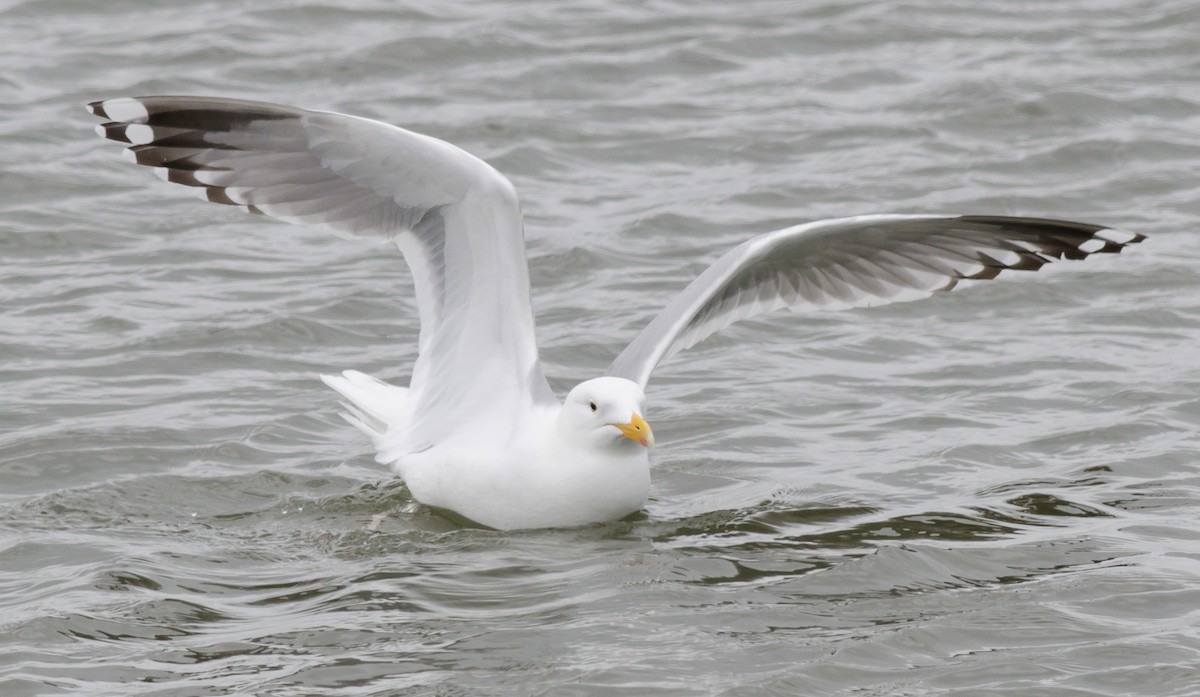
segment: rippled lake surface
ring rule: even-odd
[[[463,3],[0,0],[0,695],[1192,695],[1200,693],[1200,9],[1193,1],[935,2],[469,2]],[[415,355],[417,324],[408,275],[395,251],[198,202],[121,159],[118,148],[94,137],[84,101],[159,92],[246,97],[352,112],[455,141],[505,171],[522,193],[542,353],[557,390],[598,374],[641,326],[716,255],[751,235],[818,218],[882,212],[992,213],[1081,219],[1139,231],[1149,239],[1125,254],[1054,266],[920,302],[862,311],[774,316],[734,327],[660,368],[648,391],[657,440],[654,494],[644,513],[617,524],[508,534],[470,527],[416,504],[347,423],[317,374],[351,367],[404,383]]]

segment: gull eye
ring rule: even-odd
[[[589,406],[592,412],[596,412],[597,410],[597,406],[595,402],[593,401],[589,401]]]

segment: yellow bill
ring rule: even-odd
[[[654,438],[653,433],[648,423],[638,414],[634,413],[629,423],[618,423],[613,425],[620,430],[623,436],[639,443],[645,447],[651,447],[654,443]]]

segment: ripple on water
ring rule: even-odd
[[[0,694],[175,695],[515,694],[756,695],[1192,695],[1200,693],[1197,562],[1197,264],[1196,9],[1185,2],[1063,2],[1050,12],[1024,5],[690,3],[686,9],[577,0],[522,9],[495,3],[395,8],[373,3],[231,3],[10,1],[0,11],[6,145],[0,160]],[[908,305],[744,323],[663,365],[649,391],[659,447],[652,501],[628,520],[574,530],[497,533],[416,504],[345,423],[315,374],[354,367],[403,382],[416,352],[412,288],[395,253],[197,203],[131,167],[93,138],[79,104],[98,97],[151,93],[219,93],[350,111],[411,126],[462,145],[508,173],[523,195],[543,356],[557,388],[597,372],[705,264],[749,235],[817,218],[880,212],[987,212],[1089,219],[1149,234],[1136,251]]]

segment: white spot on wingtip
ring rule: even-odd
[[[107,116],[114,121],[129,122],[145,121],[148,117],[148,110],[140,101],[130,98],[117,98],[101,102],[100,107]]]
[[[151,167],[152,170],[156,176],[165,181],[170,181],[169,177],[170,175],[170,169],[163,167]]]
[[[1011,267],[1020,263],[1022,259],[1021,255],[1017,252],[1011,250],[1001,249],[995,250],[988,250],[987,254],[1005,267]]]
[[[955,270],[964,277],[969,278],[981,273],[987,268],[981,263],[974,263]]]
[[[1089,254],[1093,253],[1101,249],[1106,245],[1105,239],[1093,238],[1085,241],[1078,246],[1078,249],[1083,252]]]
[[[1094,233],[1095,237],[1119,244],[1127,244],[1137,238],[1137,234],[1123,230],[1108,228],[1103,228]]]
[[[101,124],[97,124],[93,129],[95,133],[99,136],[103,138],[107,138],[108,136],[107,130],[105,126]]]
[[[193,178],[197,181],[203,184],[213,186],[223,186],[223,184],[220,180],[220,173],[211,171],[197,170],[192,173]]]
[[[155,138],[153,129],[149,126],[142,124],[131,124],[126,127],[124,132],[127,139],[130,143],[137,145],[148,144],[153,142]]]
[[[226,196],[240,204],[253,205],[250,194],[250,189],[246,188],[225,188],[224,191]]]
[[[137,165],[137,157],[135,153],[130,149],[126,148],[121,153],[123,158]]]

